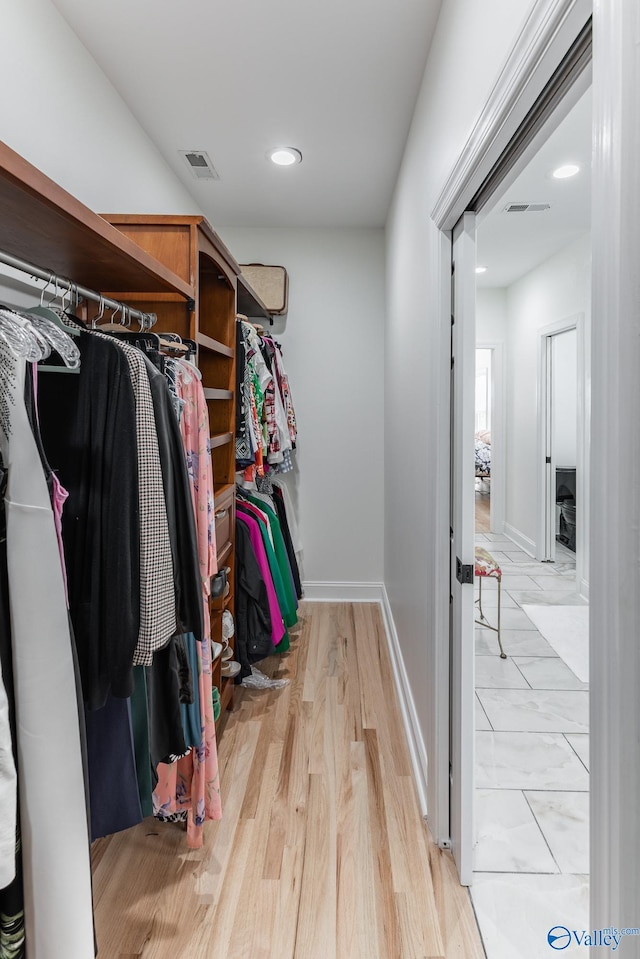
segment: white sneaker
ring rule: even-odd
[[[222,663],[221,669],[221,673],[223,677],[227,678],[231,678],[237,676],[241,669],[241,666],[239,662],[232,660]]]
[[[215,662],[221,655],[223,651],[223,647],[222,644],[212,641],[211,646],[212,662]]]
[[[234,636],[234,623],[232,613],[228,610],[224,610],[222,618],[222,635],[224,639],[229,640]]]

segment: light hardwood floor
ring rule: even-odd
[[[490,487],[488,481],[480,480],[475,492],[475,531],[482,533],[490,532]]]
[[[292,680],[284,690],[239,690],[219,745],[224,819],[206,825],[204,849],[187,850],[183,827],[146,820],[138,827],[93,844],[94,886],[99,959],[349,959],[484,959],[468,891],[459,886],[451,857],[433,845],[417,803],[379,606],[372,604],[301,604],[302,624],[289,654],[268,660],[262,671]]]

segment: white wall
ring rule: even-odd
[[[591,246],[590,237],[587,233],[512,285],[507,290],[508,337],[507,344],[507,446],[506,523],[535,544],[537,537],[537,499],[538,471],[537,448],[538,398],[538,342],[540,329],[580,313],[585,314],[585,340],[589,341],[590,316]]]
[[[126,105],[55,7],[47,0],[1,0],[3,90],[0,99],[0,137],[9,146],[96,212],[199,213],[192,198],[165,163]],[[144,69],[144,53],[139,68]]]
[[[303,577],[309,583],[381,583],[383,578],[383,461],[384,435],[383,342],[384,306],[384,234],[382,230],[244,229],[223,228],[221,235],[240,262],[260,262],[285,265],[290,275],[289,307],[285,331],[280,335],[299,425],[297,492],[304,552]],[[331,595],[330,587],[316,587],[310,594],[311,599],[320,590]]]
[[[385,347],[386,428],[385,477],[385,582],[429,763],[436,757],[436,724],[446,721],[430,691],[439,676],[435,641],[449,628],[438,617],[442,607],[435,602],[446,587],[447,568],[442,569],[442,551],[447,549],[448,516],[434,461],[435,449],[448,431],[448,410],[439,408],[439,398],[446,390],[441,378],[448,377],[447,360],[449,329],[440,326],[443,312],[440,297],[440,235],[429,215],[533,4],[530,0],[494,0],[489,4],[468,0],[444,0],[423,80],[387,225],[387,289],[388,305]],[[428,799],[431,812],[448,801],[441,790],[437,797],[434,791],[435,777],[429,776]]]
[[[502,288],[478,288],[476,292],[476,343],[481,344],[497,344],[506,342],[507,328],[507,313],[506,290]]]
[[[556,464],[560,467],[576,468],[578,432],[577,428],[578,408],[578,354],[577,333],[574,328],[552,337],[552,414],[553,418],[552,433],[553,454]]]

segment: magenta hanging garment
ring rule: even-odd
[[[249,530],[252,545],[267,589],[272,625],[272,637],[275,647],[280,643],[285,633],[285,627],[276,594],[259,527],[257,521],[245,513],[241,513],[238,508],[237,520],[246,524]]]

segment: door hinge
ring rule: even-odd
[[[456,556],[456,577],[459,583],[463,585],[468,584],[473,584],[474,578],[474,566],[471,564],[463,564],[460,559]]]
[[[549,465],[551,464],[551,460],[552,461],[550,456],[547,456],[545,459],[545,463]]]

